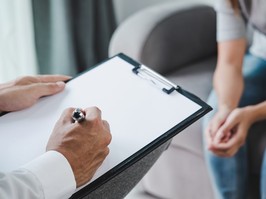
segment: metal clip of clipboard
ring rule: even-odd
[[[132,69],[133,72],[140,77],[147,80],[151,82],[155,85],[157,86],[163,91],[168,94],[171,94],[174,90],[178,90],[180,87],[177,85],[176,85],[169,81],[165,78],[159,74],[154,71],[153,71],[147,67],[143,65],[139,65],[141,66],[137,66]]]

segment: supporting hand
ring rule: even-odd
[[[63,90],[65,86],[64,82],[70,78],[69,76],[59,75],[40,75],[38,76],[28,76],[22,77],[8,83],[0,85],[0,111],[15,111],[23,109],[31,106],[41,97],[55,94]]]

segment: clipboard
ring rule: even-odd
[[[102,117],[110,123],[112,136],[112,142],[109,147],[110,152],[103,164],[97,171],[92,180],[77,191],[71,198],[107,198],[101,193],[109,193],[111,198],[122,198],[144,175],[167,147],[174,136],[212,110],[210,106],[194,95],[171,82],[156,72],[121,53],[88,70],[67,82],[65,90],[57,95],[43,98],[32,107],[21,111],[10,113],[0,117],[0,153],[0,171],[9,171],[17,168],[45,152],[45,147],[55,123],[64,109],[71,106],[85,108],[91,106],[98,106],[102,111]],[[120,189],[120,194],[114,196]],[[21,129],[23,129],[23,135],[21,135]],[[122,187],[126,185],[127,190]],[[15,135],[16,140],[12,139]]]

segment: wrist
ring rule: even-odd
[[[257,106],[255,105],[249,105],[251,106],[247,106],[242,109],[244,109],[244,113],[249,119],[251,125],[259,120],[259,110]]]
[[[226,104],[222,104],[218,106],[218,111],[221,112],[226,115],[228,115],[237,107],[235,107],[231,105]]]
[[[248,113],[254,122],[260,121],[261,120],[265,120],[266,118],[266,102],[264,102],[254,105],[247,106],[246,108],[248,111]]]

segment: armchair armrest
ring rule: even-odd
[[[191,2],[176,2],[172,3],[166,3],[158,5],[145,9],[133,15],[123,22],[117,29],[112,37],[109,48],[109,56],[122,52],[143,63],[151,67],[158,72],[163,73],[169,72],[177,69],[187,64],[195,62],[213,55],[214,56],[216,52],[216,16],[213,8],[207,5]]]

